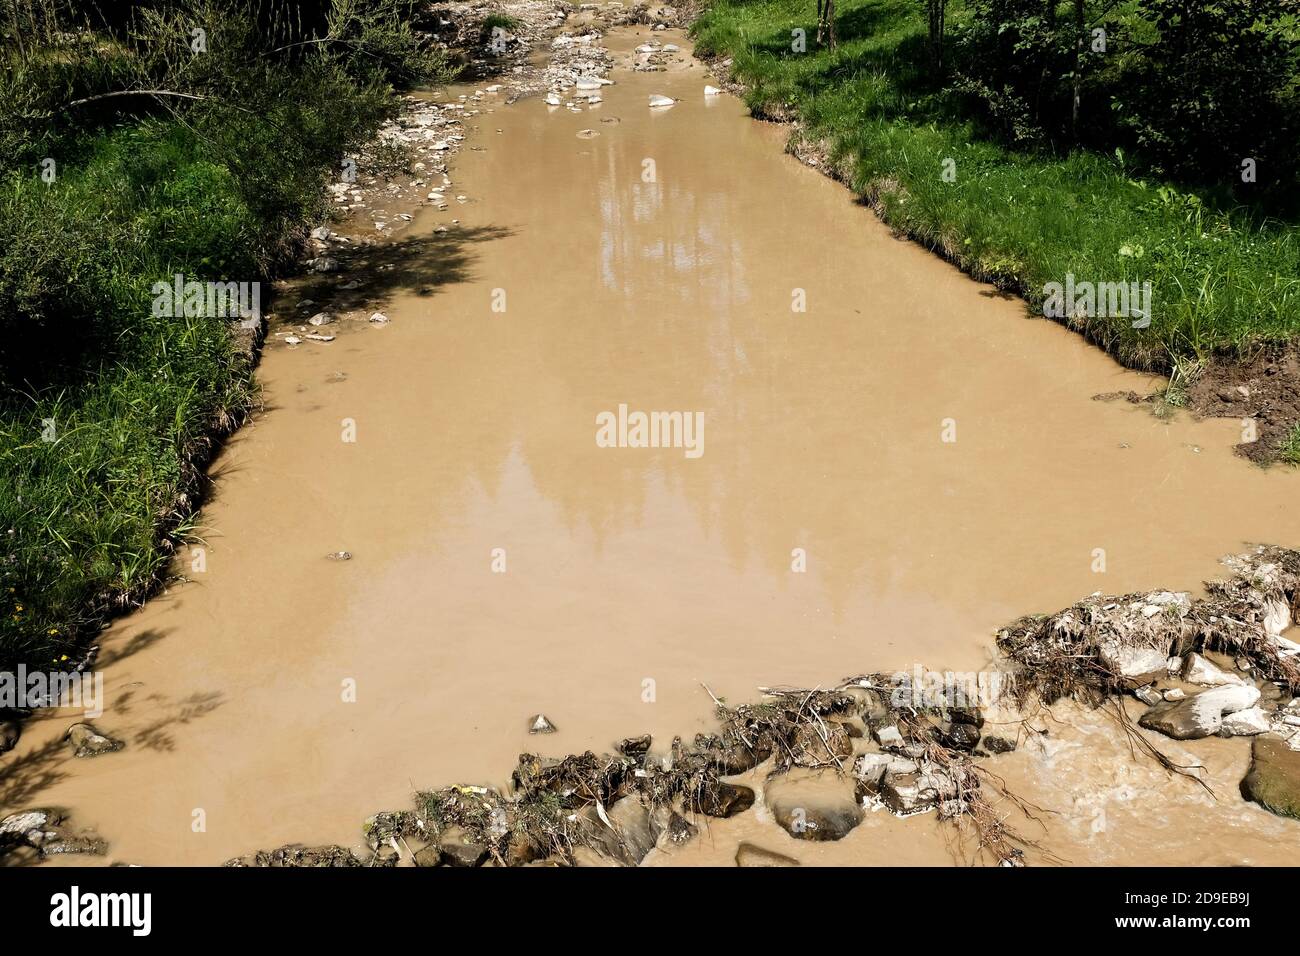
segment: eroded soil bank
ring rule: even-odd
[[[358,297],[322,340],[285,344],[301,323],[272,328],[260,373],[267,409],[231,441],[216,463],[216,496],[204,511],[205,567],[105,633],[100,657],[109,705],[96,725],[127,743],[123,751],[76,761],[59,738],[77,714],[42,712],[5,760],[0,813],[40,804],[70,807],[110,843],[109,861],[208,864],[287,842],[356,844],[358,821],[377,810],[408,805],[412,790],[458,782],[504,787],[521,751],[606,751],[620,737],[650,732],[658,743],[712,728],[711,693],[739,703],[771,683],[816,687],[857,672],[985,668],[996,628],[1030,610],[1055,611],[1090,593],[1195,586],[1245,542],[1300,543],[1297,475],[1253,468],[1232,455],[1237,422],[1159,420],[1143,407],[1091,401],[1098,393],[1155,388],[1089,346],[891,233],[841,187],[782,153],[783,131],[752,121],[736,98],[703,95],[709,79],[680,32],[620,27],[603,40],[615,62],[597,103],[488,94],[470,106],[443,200],[386,227],[357,289],[344,265],[334,290]],[[1012,754],[1048,815],[1053,851],[1078,863],[1292,863],[1300,827],[1235,798],[1250,748],[1235,739],[1186,743],[1218,785],[1219,800],[1132,758],[1124,741],[1083,713],[1052,714],[1048,750]],[[838,844],[796,845],[805,862],[944,862],[952,858],[935,822],[875,814]],[[598,447],[596,415],[629,409],[703,413],[703,450]],[[666,862],[709,862],[732,854],[752,816],[716,823]],[[663,47],[664,72],[635,71],[636,48],[652,38]],[[553,736],[529,737],[526,718],[542,711],[560,728]],[[829,261],[822,239],[833,231],[842,251]],[[560,28],[581,35],[597,13]],[[358,217],[350,230],[374,237],[373,223]],[[651,110],[651,94],[679,100]]]

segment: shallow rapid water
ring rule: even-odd
[[[288,842],[356,844],[368,813],[407,806],[412,790],[458,782],[503,785],[523,750],[562,755],[651,731],[659,748],[709,726],[709,693],[741,702],[766,685],[821,686],[864,671],[985,667],[993,629],[1024,613],[1056,610],[1091,592],[1195,587],[1246,541],[1300,546],[1300,475],[1258,469],[1232,456],[1236,422],[1159,421],[1145,408],[1091,400],[1096,393],[1155,389],[1157,380],[1125,371],[1081,339],[896,237],[841,187],[782,153],[785,130],[753,121],[734,97],[703,97],[704,68],[687,63],[655,75],[618,68],[600,106],[576,114],[529,99],[478,114],[454,167],[451,210],[424,209],[394,240],[396,266],[370,285],[390,325],[337,324],[335,342],[287,348],[272,338],[259,371],[268,406],[219,457],[215,497],[203,510],[208,568],[115,625],[102,640],[109,710],[96,724],[128,742],[122,753],[74,762],[55,741],[72,717],[47,713],[31,723],[0,784],[0,809],[64,804],[112,843],[111,860],[202,865]],[[1228,788],[1217,807],[1143,768],[1131,800],[1112,795],[1128,749],[1107,730],[1100,758],[1069,748],[1050,766],[1028,751],[1005,766],[1053,808],[1051,848],[1079,862],[1291,862],[1300,826],[1243,805],[1231,787],[1246,763],[1247,741],[1209,741],[1199,752]],[[878,813],[840,845],[798,849],[826,863],[946,862],[946,844],[933,819],[899,821]],[[595,417],[624,403],[633,410],[702,412],[703,455],[676,448],[598,448]],[[715,828],[673,862],[729,861],[728,833],[763,823],[753,815]],[[1189,850],[1180,821],[1225,828]],[[525,720],[542,711],[560,728],[555,736],[529,737]],[[624,30],[609,41],[621,58],[647,34]],[[796,845],[768,823],[766,843],[786,852]],[[1110,830],[1093,830],[1096,802],[1110,805]],[[650,111],[649,93],[681,98],[672,109]],[[805,549],[806,572],[792,571],[793,549]],[[356,422],[356,442],[342,441],[344,418]]]

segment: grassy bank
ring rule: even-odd
[[[250,335],[235,316],[170,314],[156,308],[154,284],[174,279],[257,283],[290,266],[309,225],[327,214],[323,185],[337,176],[343,156],[367,140],[398,107],[393,85],[441,76],[443,58],[424,49],[408,26],[406,5],[388,0],[283,5],[223,0],[219,2],[140,4],[124,18],[79,19],[72,7],[18,3],[3,26],[5,70],[0,97],[0,146],[5,160],[0,189],[0,353],[0,664],[49,664],[75,654],[113,610],[140,599],[158,578],[197,503],[203,466],[217,441],[240,421],[254,400]]]
[[[1201,165],[1170,160],[1179,148],[1155,132],[1167,106],[1142,106],[1141,89],[1159,92],[1172,83],[1137,42],[1150,27],[1136,3],[1110,4],[1111,52],[1081,84],[1089,106],[1072,142],[1055,131],[1050,114],[1026,134],[1016,124],[1030,112],[1009,80],[991,93],[978,75],[983,4],[957,0],[948,3],[944,66],[936,69],[929,42],[925,5],[915,0],[838,0],[835,50],[816,43],[816,8],[812,0],[715,0],[693,27],[700,55],[732,58],[732,72],[756,114],[800,119],[807,139],[827,145],[830,162],[851,187],[872,199],[889,224],[936,249],[973,275],[1017,292],[1041,313],[1047,283],[1075,280],[1153,284],[1151,325],[1136,329],[1131,317],[1076,313],[1065,320],[1133,368],[1163,371],[1191,368],[1218,353],[1243,354],[1263,344],[1300,337],[1300,238],[1291,216],[1277,211],[1294,207],[1295,164],[1275,142],[1262,145],[1278,154],[1267,183],[1243,184],[1219,156],[1195,156]],[[806,30],[807,52],[792,51],[792,29]],[[1286,50],[1292,27],[1283,23],[1279,45]],[[1001,116],[996,108],[998,95],[1012,102]],[[990,71],[1004,71],[1006,63],[996,55]],[[1203,109],[1215,109],[1213,97],[1205,95]],[[1032,42],[1027,29],[1016,50]],[[1036,93],[1046,102],[1060,91]],[[1282,87],[1276,102],[1288,103]]]

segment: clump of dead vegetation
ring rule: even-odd
[[[1066,696],[1094,705],[1132,686],[1141,673],[1143,649],[1174,658],[1208,650],[1232,654],[1261,677],[1275,682],[1294,694],[1300,687],[1300,647],[1280,635],[1300,613],[1300,551],[1261,545],[1252,551],[1224,559],[1230,577],[1206,583],[1207,597],[1193,598],[1185,592],[1158,591],[1117,596],[1093,595],[1056,614],[1024,616],[997,634],[997,646],[1019,669],[1018,698],[1023,704],[1032,694],[1049,704]]]

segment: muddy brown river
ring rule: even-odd
[[[1158,385],[889,231],[844,188],[782,153],[787,130],[753,121],[737,98],[702,95],[709,75],[693,61],[649,75],[625,68],[646,30],[621,30],[606,42],[620,58],[601,105],[575,113],[529,97],[509,106],[486,99],[453,166],[448,211],[425,207],[395,236],[369,302],[393,321],[336,323],[332,343],[268,341],[259,373],[267,407],[231,441],[215,465],[215,496],[202,512],[207,566],[104,633],[102,660],[109,706],[97,725],[128,743],[120,754],[74,761],[56,741],[72,716],[46,712],[30,723],[0,787],[0,810],[62,804],[111,842],[110,861],[204,865],[285,842],[360,844],[359,822],[376,810],[408,807],[413,789],[457,783],[504,785],[521,751],[565,755],[650,731],[657,748],[711,726],[708,690],[733,702],[756,698],[760,685],[824,686],[864,671],[987,667],[995,628],[1027,612],[1056,610],[1091,592],[1196,587],[1246,541],[1300,545],[1300,474],[1261,470],[1231,455],[1239,423],[1157,419],[1147,408],[1092,400],[1095,394]],[[1043,843],[1071,863],[1293,863],[1300,827],[1243,802],[1235,790],[1250,754],[1244,739],[1161,744],[1206,765],[1219,799],[1132,756],[1112,724],[1081,711],[1057,708],[1046,742],[998,759],[999,771],[1046,810]],[[654,863],[730,863],[737,840],[750,839],[813,863],[951,863],[946,835],[932,817],[898,820],[881,811],[838,844],[798,844],[766,820],[762,805]],[[599,446],[596,416],[620,409],[703,414],[703,450]],[[542,711],[560,728],[554,736],[528,736],[526,718]],[[650,110],[650,93],[679,98],[673,108]]]

